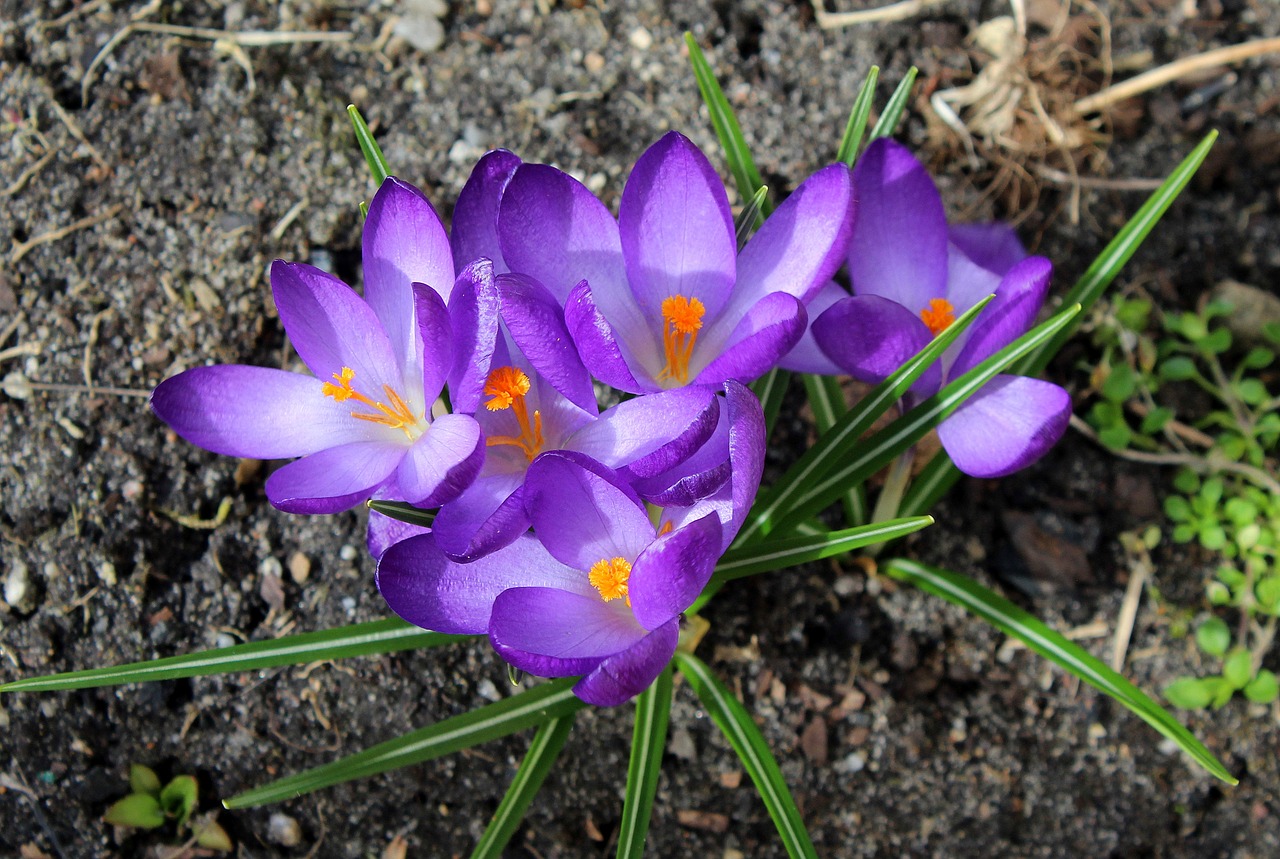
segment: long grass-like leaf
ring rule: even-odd
[[[1080,304],[1086,311],[1097,300],[1144,241],[1205,160],[1218,135],[1212,130],[1179,165],[1129,220],[1093,262],[1063,299],[1064,304]],[[1063,330],[1017,365],[1016,373],[1032,375],[1041,372],[1074,332],[1077,322]]]
[[[397,618],[393,618],[314,632],[152,660],[18,680],[0,686],[0,692],[68,690],[132,683],[167,680],[212,674],[251,671],[279,666],[434,647],[470,639],[475,636],[450,635],[422,630]]]
[[[874,388],[826,433],[769,489],[759,495],[734,545],[744,545],[765,535],[783,515],[787,515],[800,495],[817,480],[842,461],[861,441],[863,435],[884,412],[895,405],[919,377],[977,317],[993,297],[987,297],[964,313],[900,368]],[[843,484],[845,490],[857,484],[853,481]]]
[[[365,120],[355,105],[349,105],[347,110],[354,129],[357,141],[376,183],[379,187],[391,172],[378,144],[374,138]]]
[[[726,161],[737,188],[740,199],[744,201],[752,200],[758,189],[764,184],[732,109],[705,56],[692,33],[686,32],[685,39],[689,52],[689,59],[701,94],[710,114],[712,122],[725,153]],[[761,203],[761,213],[766,216],[773,210],[768,199]]]
[[[804,373],[803,378],[809,404],[814,416],[814,422],[819,436],[829,431],[848,410],[839,381],[835,377]],[[842,499],[847,526],[857,526],[866,523],[866,494],[864,485],[849,487]]]
[[[865,132],[875,94],[875,88],[880,71],[878,66],[873,65],[869,70],[854,101],[835,159],[852,167],[857,157]]]
[[[539,727],[519,768],[506,794],[495,812],[472,854],[472,859],[501,859],[506,846],[518,828],[530,804],[553,767],[568,738],[574,719],[573,713],[546,721]]]
[[[365,502],[368,508],[393,519],[422,527],[431,527],[437,512],[435,509],[424,509],[402,502],[389,501],[376,499],[371,499]]]
[[[223,805],[230,809],[263,805],[299,796],[330,786],[430,760],[541,724],[549,720],[570,715],[586,705],[571,692],[577,678],[564,678],[536,686],[503,700],[461,714],[333,762],[252,789],[224,801]]]
[[[1020,359],[1070,322],[1079,311],[1079,305],[1071,305],[994,354],[858,446],[855,457],[845,462],[833,464],[811,483],[806,483],[791,498],[788,507],[782,509],[782,519],[775,527],[783,530],[809,517],[835,501],[846,487],[865,480],[920,439],[923,435],[947,417],[996,375]]]
[[[1126,679],[1084,650],[1009,601],[966,577],[952,572],[901,559],[894,559],[881,568],[893,578],[911,583],[926,591],[964,608],[1027,645],[1031,649],[1108,695],[1132,711],[1163,735],[1172,740],[1206,770],[1223,781],[1233,785],[1239,783],[1213,754],[1170,714]]]
[[[789,372],[776,367],[750,385],[750,388],[760,402],[764,416],[766,428],[766,438],[771,437],[773,428],[776,424],[791,376]]]
[[[896,130],[907,104],[919,70],[912,65],[888,101],[884,110],[873,127],[870,136],[871,140],[892,135]]]
[[[715,723],[731,744],[760,794],[790,856],[816,859],[817,855],[791,793],[765,740],[746,709],[700,659],[692,655],[677,651],[675,658],[676,666],[688,682]]]
[[[672,667],[668,665],[653,684],[636,699],[635,721],[622,817],[619,829],[617,852],[618,859],[639,859],[643,854],[665,746],[672,696]]]

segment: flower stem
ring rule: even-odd
[[[871,519],[872,524],[887,521],[896,517],[906,490],[910,482],[915,450],[913,445],[905,451],[891,464],[884,484],[877,498]],[[878,554],[884,543],[869,546],[866,553],[873,557]]]

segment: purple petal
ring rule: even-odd
[[[565,448],[578,451],[622,472],[628,478],[651,476],[666,471],[686,459],[703,445],[716,427],[720,406],[715,390],[706,386],[688,386],[683,388],[638,397],[613,406],[566,440]]]
[[[574,676],[590,672],[605,658],[633,646],[649,634],[637,621],[621,599],[606,603],[598,594],[586,595],[548,587],[517,587],[502,591],[494,601],[489,630],[491,644],[502,658],[517,668],[542,677]]]
[[[792,350],[780,360],[779,366],[790,371],[812,373],[822,375],[839,375],[843,372],[819,347],[813,333],[812,323],[805,331],[800,340]],[[811,320],[815,320],[829,308],[842,299],[849,297],[849,293],[835,281],[829,281],[809,299],[806,305],[807,316]]]
[[[971,328],[964,345],[947,375],[954,378],[970,369],[1023,334],[1030,328],[1046,297],[1052,269],[1051,263],[1043,257],[1030,257],[1013,267],[1000,283],[995,299],[982,312]]]
[[[480,258],[486,258],[492,261],[498,272],[508,271],[502,256],[497,231],[499,204],[504,188],[522,161],[510,151],[498,149],[488,152],[477,162],[459,196],[452,215],[450,241],[455,268],[459,270]]]
[[[679,619],[672,620],[648,634],[644,639],[622,652],[607,658],[575,685],[573,691],[582,700],[595,706],[610,707],[622,704],[644,691],[653,683],[674,655],[679,638]]]
[[[455,560],[466,563],[490,554],[512,543],[529,529],[530,522],[524,506],[524,471],[517,473],[501,473],[481,476],[458,498],[442,506],[432,524],[439,546]]]
[[[833,164],[817,172],[799,186],[765,222],[744,248],[738,258],[738,281],[735,294],[735,304],[742,300],[744,308],[770,292],[783,291],[805,302],[832,277],[844,261],[855,224],[855,210],[852,172],[844,164]]]
[[[502,305],[502,318],[513,339],[534,369],[568,399],[582,408],[594,413],[597,407],[591,380],[566,327],[562,307],[545,287],[530,277],[520,274],[498,275],[496,281]]]
[[[405,392],[390,342],[375,312],[342,281],[313,266],[276,260],[271,266],[271,284],[280,319],[299,357],[319,379],[328,380],[347,366],[355,372],[353,387],[376,400],[384,384]],[[412,319],[411,292],[406,283],[406,317]]]
[[[928,329],[920,319],[900,304],[878,296],[852,296],[836,303],[813,323],[813,332],[817,343],[830,359],[846,373],[864,382],[879,383],[927,345],[932,338]],[[936,389],[942,376],[936,362],[918,380],[915,387],[930,394]]]
[[[1007,475],[1035,462],[1061,438],[1069,422],[1071,411],[1071,398],[1062,387],[1037,379],[999,374],[937,427],[940,441],[958,469],[974,477],[989,478]]]
[[[689,457],[668,471],[646,478],[632,479],[631,485],[645,501],[663,507],[688,507],[714,493],[724,486],[730,475],[729,448],[730,421],[727,406],[719,409],[717,426],[711,437]]]
[[[381,442],[358,442],[320,451],[288,464],[274,472],[266,482],[265,491],[270,502],[279,509],[293,513],[321,514],[341,512],[370,497],[374,489],[395,471],[408,447],[404,445]]]
[[[654,538],[654,528],[640,499],[612,470],[584,456],[562,451],[541,454],[530,466],[525,480],[525,503],[534,531],[551,554],[563,563],[585,572],[600,560],[621,557],[631,563]]]
[[[484,634],[488,632],[493,604],[500,593],[511,588],[534,586],[577,592],[599,601],[599,596],[581,571],[573,570],[556,562],[532,536],[526,536],[501,550],[469,564],[460,564],[451,560],[437,547],[433,533],[398,542],[387,549],[378,562],[376,578],[378,588],[391,609],[407,622],[426,629],[455,634]]]
[[[484,385],[492,366],[499,333],[500,300],[495,282],[493,264],[487,260],[480,260],[467,266],[458,276],[449,306],[453,348],[453,363],[449,378],[449,390],[452,408],[457,413],[471,414],[480,409]]]
[[[414,302],[410,284],[422,283],[437,291],[446,302],[454,282],[454,271],[448,237],[438,215],[423,193],[412,185],[394,177],[387,177],[371,201],[362,236],[362,257],[365,299],[381,322],[402,367],[411,368],[417,366],[421,345],[413,320]]]
[[[637,379],[624,356],[623,345],[615,335],[613,327],[596,306],[591,288],[586,281],[582,281],[571,291],[565,306],[565,322],[585,365],[595,377],[607,385],[629,393],[639,393],[649,388],[657,388],[657,383],[647,378],[648,386],[642,385]]]
[[[646,366],[659,363],[658,344],[650,334],[650,323],[636,303],[626,277],[617,222],[599,200],[577,180],[549,166],[525,164],[518,168],[503,194],[499,212],[499,236],[504,257],[511,270],[527,274],[546,286],[558,301],[565,302],[571,289],[584,280],[590,283],[600,311]]]
[[[668,132],[638,159],[628,179],[621,200],[618,222],[628,280],[641,309],[656,325],[662,318],[661,305],[666,298],[677,295],[701,300],[708,320],[717,317],[734,288],[737,250],[733,220],[724,186],[707,159],[690,140],[676,132]]]
[[[998,276],[1003,276],[1016,264],[1026,258],[1028,254],[1012,228],[1000,223],[952,225],[949,229],[949,240],[976,264],[993,272]]]
[[[718,386],[731,379],[747,384],[774,367],[796,345],[808,324],[804,305],[792,295],[782,292],[773,292],[761,299],[739,320],[722,348],[718,350],[710,343],[696,345],[694,355],[711,353],[717,356],[697,373],[693,383]]]
[[[996,292],[1001,280],[1001,276],[976,264],[954,244],[948,244],[948,283],[945,298],[952,306],[953,315],[958,316],[967,311],[980,300]]]
[[[375,424],[350,418],[351,407],[322,395],[321,382],[309,375],[236,364],[193,368],[162,382],[152,393],[151,406],[155,413],[183,438],[204,449],[224,455],[257,459],[291,458],[358,441],[375,441],[383,437],[383,430]]]
[[[722,527],[716,515],[711,513],[665,535],[660,536],[641,553],[633,565],[628,584],[631,606],[637,621],[647,629],[655,629],[680,614],[691,605],[706,585],[721,554]]]
[[[439,294],[424,284],[416,283],[412,285],[415,312],[423,347],[422,357],[424,402],[431,405],[441,392],[451,367],[453,357],[452,342],[452,325],[448,310]]]
[[[367,527],[366,542],[368,550],[375,560],[379,559],[392,545],[410,538],[431,533],[431,528],[412,524],[385,515],[370,509]]]
[[[884,137],[872,142],[857,163],[853,182],[858,201],[858,215],[849,251],[849,265],[855,295],[877,295],[898,302],[914,314],[927,307],[931,299],[945,296],[948,231],[941,198],[924,167],[906,148]]]
[[[425,507],[434,507],[454,499],[473,482],[483,463],[485,452],[481,430],[474,418],[466,415],[445,414],[431,422],[427,430],[409,448],[397,470],[397,480],[403,501]]]

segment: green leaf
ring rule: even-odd
[[[208,820],[193,827],[197,845],[203,848],[223,852],[231,852],[235,847],[225,829],[215,821]]]
[[[1270,365],[1275,359],[1275,351],[1262,347],[1255,347],[1248,352],[1242,360],[1242,366],[1248,369],[1254,370],[1263,369]]]
[[[131,683],[166,680],[211,674],[259,670],[264,668],[440,646],[472,638],[425,631],[396,618],[372,622],[160,659],[19,680],[0,686],[0,692],[65,690]]]
[[[1121,424],[1107,427],[1099,431],[1098,436],[1101,443],[1109,449],[1121,451],[1127,449],[1133,437],[1133,432],[1127,425]]]
[[[130,767],[130,773],[129,780],[132,793],[146,794],[159,797],[162,785],[159,778],[151,768],[141,764],[133,763]]]
[[[1249,701],[1261,704],[1270,704],[1280,697],[1280,686],[1274,673],[1263,668],[1245,687],[1244,694]]]
[[[1267,389],[1261,380],[1254,378],[1244,378],[1234,386],[1237,396],[1245,403],[1250,406],[1257,406],[1264,402],[1268,397]]]
[[[746,709],[699,658],[677,650],[675,657],[676,666],[692,687],[703,706],[734,749],[752,780],[777,828],[790,857],[817,857],[816,853],[792,796],[766,742]]]
[[[1166,700],[1174,706],[1184,709],[1205,709],[1213,698],[1213,687],[1200,679],[1189,677],[1184,677],[1176,680],[1164,688],[1163,693]]]
[[[619,827],[617,854],[618,859],[643,856],[665,745],[673,690],[672,667],[668,665],[653,684],[636,699],[635,720],[622,817]]]
[[[564,678],[539,685],[502,700],[425,727],[344,758],[252,789],[224,801],[223,805],[229,809],[257,806],[295,797],[337,784],[430,760],[541,724],[551,719],[572,714],[586,705],[571,692],[578,678]]]
[[[1225,530],[1221,527],[1214,523],[1204,523],[1201,527],[1198,533],[1199,541],[1203,547],[1211,551],[1220,551],[1226,544],[1227,540]]]
[[[840,383],[836,377],[806,373],[802,375],[810,407],[813,412],[815,425],[819,436],[826,433],[848,410]],[[842,498],[847,525],[854,526],[864,524],[867,516],[865,487],[859,485],[849,489]]]
[[[139,794],[135,793],[127,796],[110,806],[102,819],[111,825],[147,829],[155,829],[165,824],[166,818],[160,807],[159,799],[149,794]]]
[[[410,524],[422,527],[432,527],[437,509],[424,509],[402,502],[389,501],[376,499],[371,499],[365,502],[368,508],[390,518]]]
[[[1252,655],[1247,649],[1240,647],[1232,650],[1223,663],[1223,676],[1233,689],[1243,689],[1253,677]]]
[[[736,244],[739,250],[745,246],[760,220],[762,209],[767,199],[768,187],[762,185],[749,200],[737,217],[735,230]]]
[[[1208,655],[1219,657],[1225,654],[1231,643],[1231,633],[1225,622],[1221,618],[1213,617],[1201,624],[1197,629],[1195,635],[1197,645]]]
[[[896,129],[907,104],[919,70],[912,65],[886,104],[885,108],[875,124],[870,134],[871,140],[892,135]]]
[[[198,799],[198,786],[195,778],[189,775],[182,775],[174,778],[164,787],[160,795],[160,806],[167,815],[177,819],[179,827],[185,826],[190,815],[197,805]]]
[[[1112,367],[1102,384],[1099,392],[1107,400],[1118,403],[1127,400],[1135,393],[1137,386],[1137,380],[1133,369],[1126,364],[1119,364]]]
[[[1198,492],[1201,484],[1200,476],[1195,472],[1189,469],[1182,469],[1175,477],[1173,482],[1174,486],[1178,491],[1188,495]]]
[[[1172,740],[1212,775],[1230,784],[1238,783],[1209,750],[1167,712],[1125,678],[1075,644],[1011,602],[964,576],[910,561],[895,558],[882,568],[890,577],[908,582],[966,609],[1006,633],[1020,640],[1031,649],[1108,695],[1132,711],[1164,736]]]
[[[569,714],[548,720],[539,727],[509,788],[472,853],[472,859],[501,859],[507,845],[517,830],[530,804],[552,769],[570,734],[575,714]]]
[[[751,384],[750,388],[760,402],[764,415],[766,427],[766,440],[771,434],[777,420],[790,378],[790,373],[779,368],[775,368]]]
[[[1255,587],[1255,595],[1262,608],[1269,613],[1276,613],[1280,605],[1280,576],[1270,576],[1260,580]]]
[[[864,135],[873,101],[880,70],[878,66],[873,65],[869,70],[854,101],[836,156],[836,160],[852,167],[857,157]]]
[[[790,503],[777,527],[787,528],[819,511],[832,502],[846,487],[862,482],[918,441],[927,432],[946,418],[989,381],[1067,325],[1079,310],[1078,304],[1063,310],[945,386],[941,391],[925,400],[894,422],[859,444],[854,457],[842,463],[831,463],[821,478],[803,484]]]
[[[1174,413],[1171,409],[1163,407],[1155,407],[1143,419],[1140,426],[1141,432],[1149,435],[1161,431],[1169,421],[1173,419]]]
[[[743,545],[768,533],[775,521],[789,510],[795,498],[812,482],[852,451],[863,445],[862,437],[880,416],[897,402],[917,379],[973,321],[993,297],[989,297],[974,305],[901,367],[869,392],[860,402],[850,409],[770,488],[761,492],[751,510],[746,524],[735,540],[735,546]],[[843,492],[855,484],[847,481],[840,487]]]
[[[1216,355],[1221,354],[1229,350],[1232,344],[1232,338],[1230,332],[1225,328],[1218,328],[1199,340],[1197,344],[1203,351]]]
[[[1191,358],[1183,356],[1175,356],[1167,359],[1159,365],[1159,377],[1166,381],[1183,381],[1191,379],[1199,375],[1194,362]]]
[[[376,141],[363,117],[354,105],[349,105],[347,109],[358,143],[373,176],[375,183],[380,186],[391,172]]]
[[[732,109],[700,47],[691,32],[685,32],[685,39],[689,52],[689,57],[700,92],[710,114],[711,120],[725,153],[726,161],[737,188],[739,196],[744,201],[751,200],[763,183]],[[773,210],[767,199],[761,208],[766,216]]]
[[[1217,136],[1217,131],[1211,131],[1150,196],[1098,256],[1063,299],[1063,305],[1079,304],[1084,312],[1077,319],[1086,318],[1087,312],[1111,283],[1189,182],[1210,151]],[[1077,322],[1063,329],[1019,363],[1013,373],[1025,375],[1035,375],[1041,373],[1074,332]]]

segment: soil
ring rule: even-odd
[[[322,518],[287,517],[264,501],[262,469],[205,453],[178,439],[147,411],[145,392],[175,371],[215,361],[279,366],[288,357],[264,273],[274,257],[314,262],[359,283],[359,202],[374,192],[343,109],[360,104],[391,165],[448,212],[476,156],[494,145],[574,171],[615,206],[630,163],[669,127],[718,152],[685,57],[683,30],[706,46],[771,187],[785,192],[831,157],[857,86],[873,62],[882,65],[881,102],[913,61],[931,86],[945,86],[970,63],[963,38],[1003,4],[950,0],[907,22],[822,32],[808,2],[542,3],[495,0],[448,4],[441,47],[429,54],[379,33],[410,2],[0,2],[0,120],[9,144],[0,165],[0,234],[13,243],[0,266],[0,373],[73,388],[0,395],[0,575],[28,585],[0,615],[0,680],[162,656],[383,617],[358,513]],[[962,612],[847,562],[749,579],[716,600],[701,652],[738,691],[770,740],[822,856],[1259,857],[1280,855],[1278,711],[1237,700],[1218,712],[1181,715],[1242,782],[1233,789],[1213,781],[1134,717]],[[124,792],[130,762],[199,777],[203,805],[480,705],[509,689],[503,664],[483,645],[175,682],[0,698],[0,855],[140,856],[165,836],[113,832],[100,816]],[[1116,535],[1159,520],[1170,473],[1122,462],[1073,434],[1043,462],[1008,480],[961,483],[936,512],[938,524],[893,549],[996,585],[1060,630],[1101,622],[1086,646],[1105,659],[1130,568]],[[1165,176],[1209,127],[1223,133],[1204,171],[1122,276],[1120,288],[1144,287],[1166,308],[1188,307],[1226,277],[1271,290],[1280,274],[1280,67],[1266,59],[1240,66],[1232,83],[1171,85],[1132,102],[1100,169],[1116,178]],[[379,856],[401,835],[413,856],[467,855],[501,797],[528,741],[524,736],[262,809],[220,813],[240,856]],[[768,814],[691,691],[679,686],[649,842],[651,856],[781,856]],[[508,852],[533,857],[609,855],[620,813],[632,711],[587,711]],[[1149,48],[1151,65],[1280,31],[1280,12],[1270,0],[1104,2],[1118,55]],[[1177,676],[1212,670],[1171,626],[1199,611],[1212,556],[1164,544],[1154,552],[1161,600],[1143,599],[1126,672],[1153,694]],[[1143,198],[1130,190],[1085,189],[1081,223],[1072,225],[1061,189],[1047,185],[1023,235],[1055,262],[1063,291]],[[949,206],[971,218],[1011,215],[1007,200],[982,200],[983,176],[927,138],[923,99],[911,107],[899,136],[935,158]],[[352,32],[349,42],[241,47],[202,36],[132,30],[96,65],[93,59],[137,14],[142,22],[215,29]],[[788,402],[773,448],[780,466],[808,437],[797,393]],[[1080,388],[1091,353],[1082,340],[1061,356],[1049,375]]]

